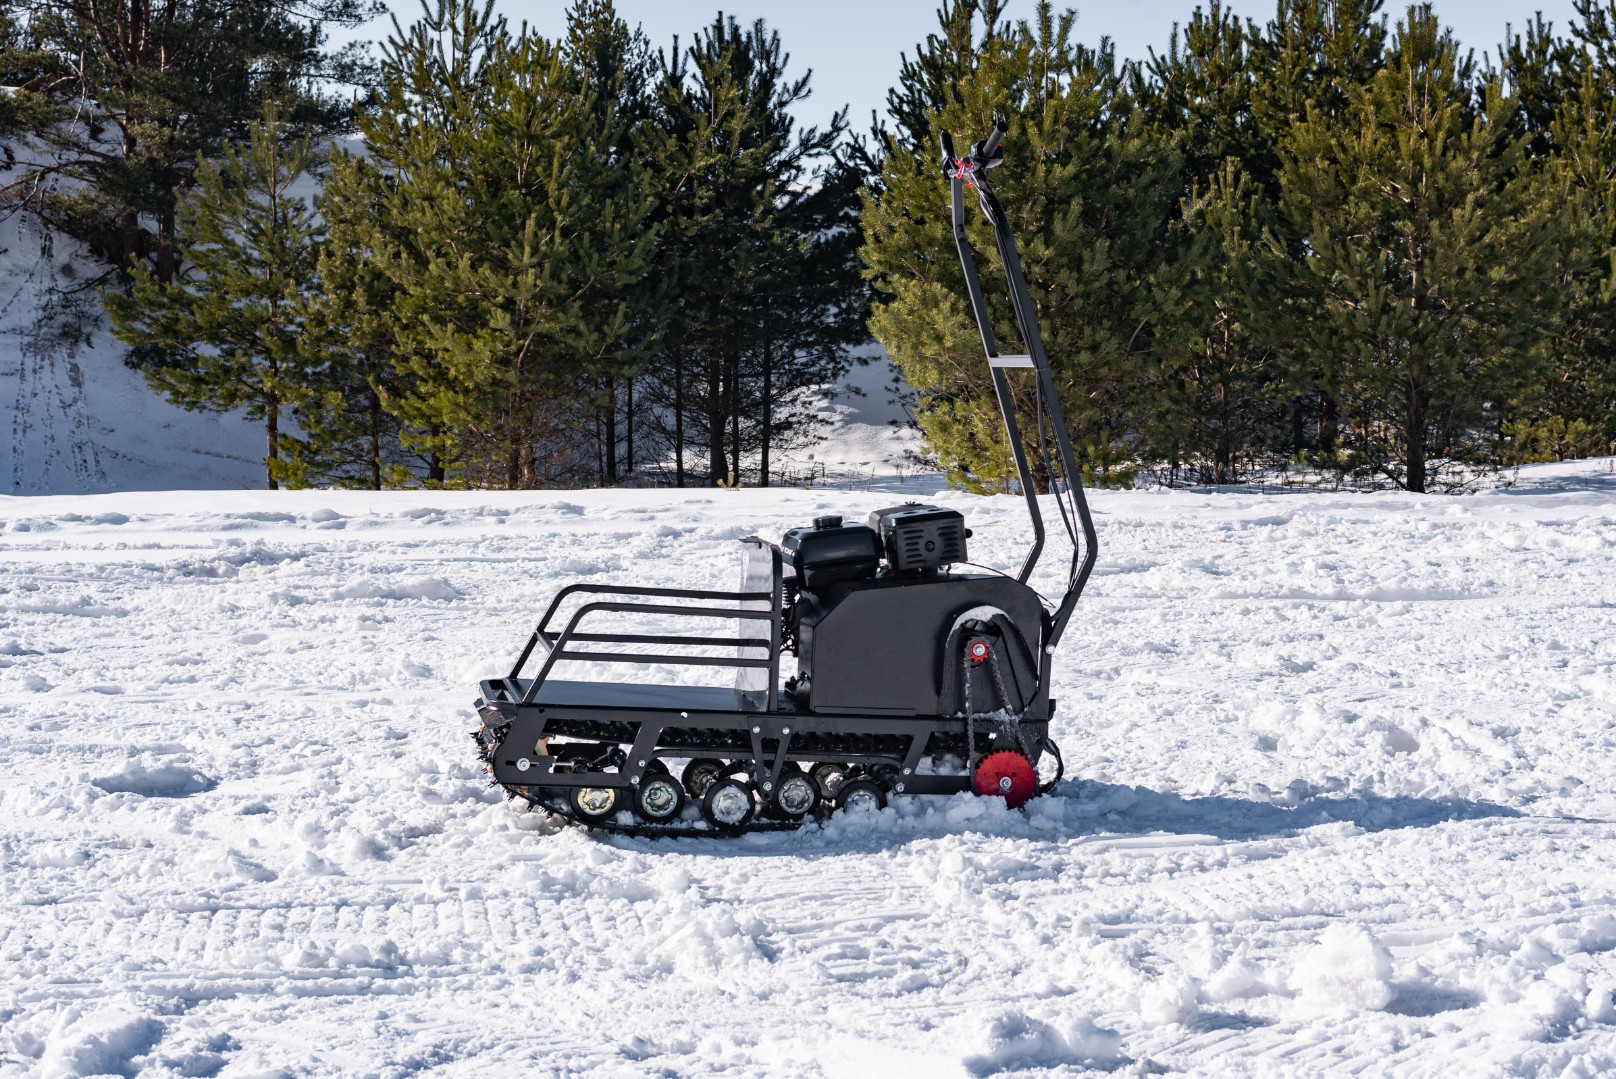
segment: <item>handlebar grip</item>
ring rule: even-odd
[[[988,163],[994,156],[1007,132],[1007,124],[1001,119],[996,119],[992,130],[987,138],[980,143],[975,155],[982,164]]]

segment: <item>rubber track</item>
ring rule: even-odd
[[[656,825],[644,822],[626,825],[613,821],[593,822],[580,819],[567,808],[552,804],[523,792],[523,788],[492,782],[491,786],[500,788],[509,800],[521,800],[553,817],[584,828],[609,834],[643,838],[733,838],[752,833],[793,831],[799,829],[809,818],[783,820],[754,817],[744,828],[737,830],[721,830],[705,824]],[[491,770],[491,758],[497,743],[490,745],[483,739],[481,730],[473,730],[471,734],[478,747],[479,758]],[[822,820],[823,813],[815,817]]]
[[[614,821],[592,822],[578,818],[566,807],[554,805],[524,793],[522,788],[491,782],[492,786],[499,787],[509,800],[520,799],[553,817],[584,828],[609,834],[641,838],[733,838],[752,833],[793,831],[802,827],[809,817],[793,821],[756,817],[740,830],[720,830],[705,824],[655,825],[643,822],[630,825],[619,824]],[[1064,773],[1064,763],[1058,749],[1052,741],[1045,744],[1056,757],[1058,770],[1054,778],[1038,786],[1034,796],[1044,796],[1053,789]],[[470,732],[478,747],[479,757],[491,772],[494,745],[488,745],[480,729]],[[817,820],[823,820],[829,813],[822,807],[811,816]]]
[[[753,833],[794,831],[800,828],[809,818],[793,821],[786,821],[755,818],[742,830],[719,830],[705,824],[698,825],[686,823],[675,826],[654,825],[642,822],[634,825],[625,825],[614,822],[586,822],[562,809],[518,794],[511,788],[504,787],[508,798],[523,798],[532,807],[542,810],[551,816],[588,829],[610,834],[642,838],[711,838],[730,839]]]

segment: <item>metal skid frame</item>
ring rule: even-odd
[[[934,734],[966,736],[963,717],[827,715],[799,712],[779,695],[782,575],[779,550],[761,539],[748,538],[749,583],[758,577],[757,563],[766,559],[767,589],[726,591],[574,584],[557,593],[506,678],[482,681],[478,707],[485,730],[503,730],[490,762],[495,781],[508,786],[554,788],[637,786],[655,759],[719,756],[748,760],[751,780],[765,793],[773,790],[787,762],[831,760],[873,769],[889,767],[894,792],[949,793],[969,789],[969,776],[917,774]],[[744,708],[746,691],[664,685],[558,682],[550,677],[557,663],[568,660],[649,665],[702,665],[766,671],[756,708]],[[736,637],[695,634],[601,633],[585,629],[587,619],[600,612],[712,619],[737,619],[767,623],[767,636]],[[570,761],[538,750],[551,736],[626,745],[625,758],[615,770],[570,770]],[[846,751],[849,738],[872,736],[904,747],[897,753]],[[663,651],[633,653],[575,648],[579,643],[654,646]],[[689,650],[716,646],[764,651],[763,655],[714,656]],[[573,596],[610,596],[581,603],[557,631],[558,611]],[[541,649],[545,657],[535,677],[523,678],[522,672]],[[713,698],[733,692],[737,707],[711,707]],[[623,704],[628,696],[663,699],[666,703]],[[700,601],[695,605],[660,602],[667,600]]]
[[[574,584],[555,595],[506,678],[481,682],[479,747],[496,783],[541,805],[578,788],[636,788],[659,759],[721,757],[744,769],[766,803],[789,762],[833,762],[859,768],[891,792],[946,795],[973,789],[969,775],[919,774],[926,755],[960,748],[969,761],[998,734],[974,730],[966,716],[820,713],[798,710],[791,695],[781,696],[782,572],[779,548],[749,536],[745,580],[738,591]],[[1033,531],[1033,543],[1015,579],[1027,586],[1045,546],[1045,526],[1008,372],[1019,369],[1032,371],[1036,422],[1034,438],[1073,549],[1063,597],[1047,612],[1033,697],[1021,714],[1018,738],[1035,765],[1046,747],[1060,760],[1046,733],[1055,703],[1048,698],[1053,654],[1093,568],[1097,550],[1096,534],[1008,218],[989,184],[988,171],[1003,160],[1004,121],[997,121],[989,137],[958,156],[950,135],[942,135],[942,170],[950,182],[952,227],[974,318],[977,324]],[[990,224],[1026,355],[1000,355],[966,229],[964,190],[969,187]],[[551,675],[561,661],[640,665],[729,667],[737,670],[737,689],[556,680]],[[597,616],[611,614],[673,619],[740,620],[741,634],[606,632],[593,628]],[[562,621],[562,605],[574,597],[584,600]],[[532,679],[522,673],[541,652],[543,659]],[[552,754],[549,739],[559,739],[568,752]],[[734,655],[713,655],[713,648],[734,649]],[[612,651],[612,647],[652,648],[648,651]]]

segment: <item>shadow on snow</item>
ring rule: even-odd
[[[1431,826],[1448,822],[1523,815],[1517,810],[1503,805],[1456,798],[1423,798],[1407,796],[1301,794],[1286,792],[1275,800],[1224,795],[1188,796],[1141,787],[1081,780],[1063,782],[1051,797],[1078,802],[1078,813],[1066,812],[1066,830],[1075,834],[1161,832],[1239,840],[1292,835],[1301,830],[1329,824],[1347,823],[1367,832]]]
[[[971,796],[910,799],[864,822],[831,816],[823,825],[792,832],[756,833],[741,837],[660,838],[600,836],[614,847],[648,853],[691,853],[748,856],[789,855],[811,857],[894,848],[912,840],[959,836],[995,836],[1047,842],[1102,836],[1161,834],[1239,841],[1291,836],[1321,825],[1348,824],[1366,832],[1429,827],[1449,822],[1522,817],[1522,812],[1504,805],[1463,799],[1398,796],[1279,793],[1274,800],[1226,795],[1187,796],[1142,787],[1083,780],[1066,780],[1049,795],[1016,812],[990,803],[968,816],[954,812],[973,801]]]

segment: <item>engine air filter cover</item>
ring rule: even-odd
[[[932,505],[910,503],[905,505],[873,511],[868,518],[868,525],[880,535],[890,571],[901,574],[930,571],[967,560],[966,540],[968,535],[961,512]]]

